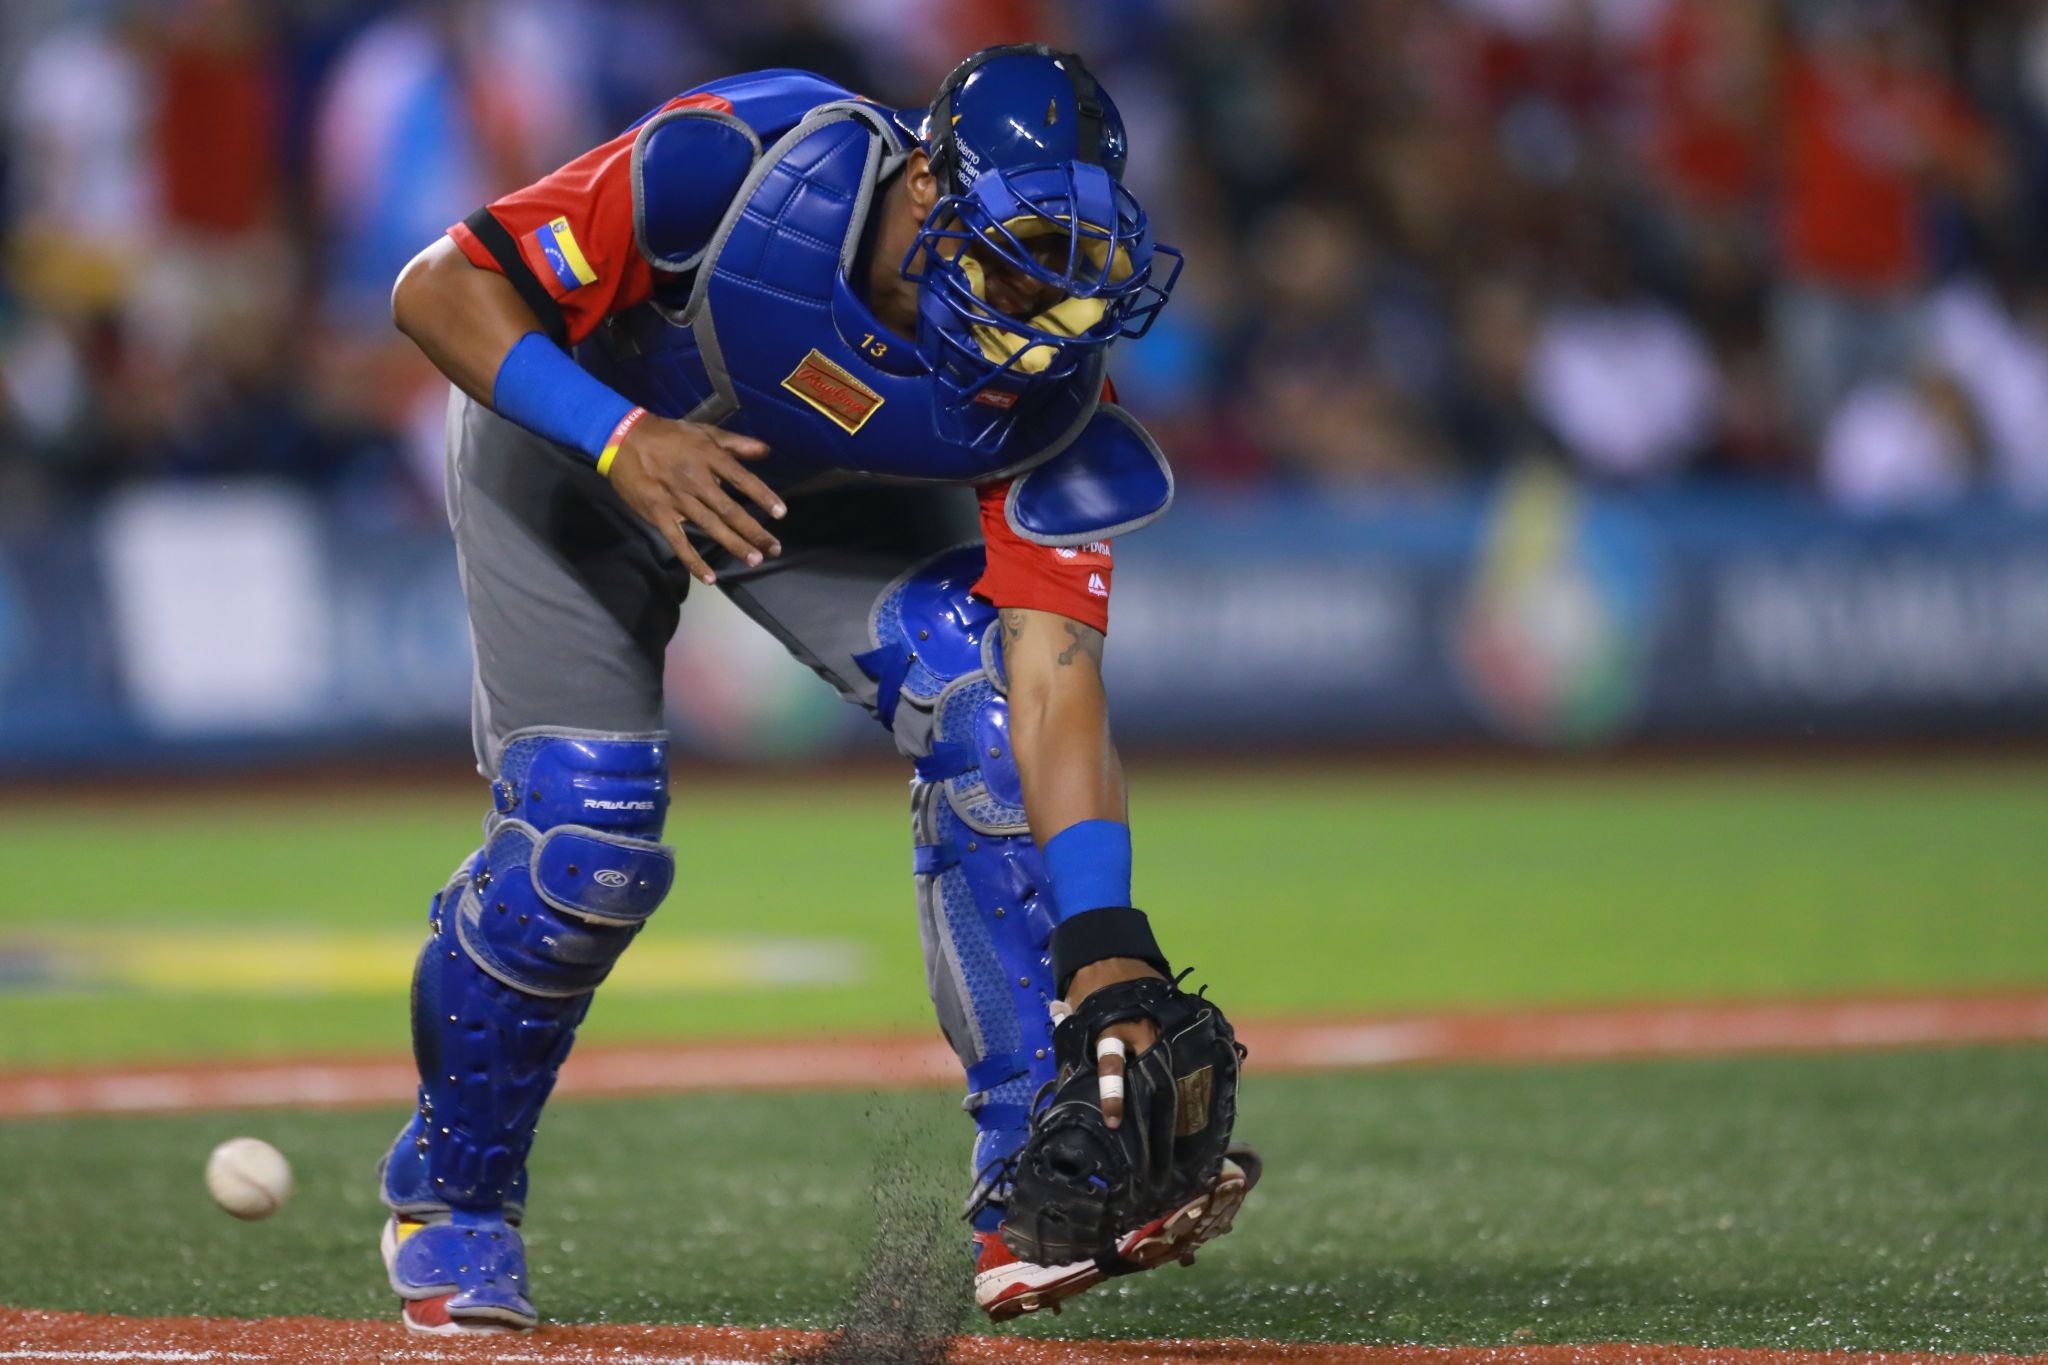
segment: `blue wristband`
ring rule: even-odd
[[[530,431],[581,451],[594,462],[600,459],[613,432],[634,409],[634,404],[588,373],[541,332],[527,332],[507,353],[494,379],[491,406],[496,412]]]
[[[1129,826],[1111,820],[1089,820],[1072,825],[1048,841],[1044,849],[1045,861],[1062,922],[1084,912],[1110,907],[1127,907],[1131,904],[1132,848]]]

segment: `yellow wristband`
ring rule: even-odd
[[[645,408],[636,406],[623,417],[611,433],[597,461],[596,470],[602,476],[609,477],[610,468],[628,433],[648,413]]]

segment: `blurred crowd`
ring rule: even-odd
[[[1919,509],[1978,495],[2048,505],[2048,0],[810,0],[6,0],[0,32],[0,524],[21,524],[136,478],[278,475],[319,487],[352,519],[390,523],[438,516],[442,384],[387,322],[389,283],[411,253],[482,201],[537,177],[693,82],[760,65],[807,66],[892,103],[919,104],[959,55],[988,43],[1038,37],[1085,53],[1132,127],[1131,185],[1190,266],[1153,336],[1115,353],[1117,382],[1191,480],[1392,492],[1451,484],[1536,459],[1610,486],[1746,480],[1808,490],[1857,509]]]

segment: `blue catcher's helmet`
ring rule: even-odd
[[[924,143],[943,191],[902,264],[904,277],[920,285],[918,352],[940,383],[939,434],[981,449],[998,446],[1034,398],[1068,380],[1089,358],[1122,336],[1142,336],[1164,304],[1182,267],[1181,253],[1153,240],[1147,215],[1120,181],[1128,152],[1123,124],[1114,104],[1077,57],[1037,43],[987,48],[962,62],[943,82],[925,120]],[[1030,318],[1010,317],[986,298],[986,271],[1006,267],[1059,294],[1059,299]]]

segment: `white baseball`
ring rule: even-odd
[[[255,1137],[236,1137],[214,1148],[207,1162],[205,1175],[208,1191],[223,1210],[242,1220],[260,1220],[276,1212],[291,1194],[293,1173],[285,1157],[272,1145]]]

